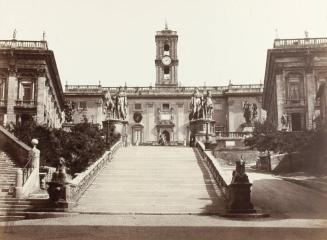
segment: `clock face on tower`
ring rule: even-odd
[[[169,56],[165,56],[162,58],[162,62],[165,66],[170,65],[171,61],[171,58]]]

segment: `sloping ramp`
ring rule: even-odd
[[[194,149],[182,147],[147,147],[129,147],[120,149],[116,154],[113,159],[102,171],[81,198],[77,207],[73,211],[84,212],[119,214],[213,214],[217,212],[221,212],[225,208],[225,204],[214,182],[210,177],[206,168],[203,163],[198,157]]]

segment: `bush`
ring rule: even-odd
[[[287,152],[288,153],[301,151],[311,149],[317,142],[316,138],[319,131],[315,131],[311,130],[310,131],[294,132],[287,132],[279,131],[269,122],[265,121],[264,123],[256,123],[252,136],[245,140],[245,145],[257,150],[262,151],[271,151],[283,153]]]
[[[106,148],[105,142],[102,136],[102,132],[97,125],[86,122],[75,125],[71,128],[71,132],[67,132],[62,129],[54,129],[36,125],[37,124],[31,122],[21,125],[15,126],[14,133],[18,138],[27,144],[30,145],[32,139],[36,137],[39,141],[38,148],[41,152],[40,160],[42,165],[52,166],[57,167],[59,157],[64,157],[66,161],[66,165],[72,175],[73,174],[82,171],[100,157],[104,152]]]

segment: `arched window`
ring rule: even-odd
[[[169,50],[170,52],[170,47],[168,43],[165,43],[164,46],[164,55],[170,55]]]
[[[166,66],[165,68],[164,66],[164,79],[167,79],[165,80],[170,79],[170,67]]]
[[[287,86],[286,91],[287,99],[289,100],[296,101],[300,100],[304,98],[303,81],[303,75],[299,73],[290,73],[289,75],[288,73],[286,80]]]

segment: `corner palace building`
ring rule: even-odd
[[[149,144],[159,142],[160,135],[164,134],[166,141],[172,144],[178,144],[189,143],[190,137],[190,131],[189,127],[190,123],[189,116],[191,111],[190,106],[190,101],[196,86],[179,86],[178,71],[179,61],[177,52],[178,36],[176,31],[169,30],[167,25],[164,30],[157,32],[155,36],[156,48],[156,54],[154,64],[156,71],[156,76],[155,87],[144,87],[140,86],[130,87],[124,86],[128,101],[128,115],[126,120],[129,122],[127,132],[128,137],[127,141],[132,144]],[[256,110],[256,120],[261,121],[265,116],[265,112],[261,107],[261,102],[263,90],[263,86],[259,84],[247,85],[232,85],[231,83],[227,86],[207,86],[197,87],[201,93],[205,95],[208,89],[211,93],[214,107],[213,116],[215,123],[215,129],[220,135],[226,132],[238,134],[242,132],[245,121],[243,108],[245,103],[249,106],[255,106]],[[99,85],[66,85],[64,94],[66,100],[72,102],[73,110],[72,123],[78,123],[86,119],[90,122],[101,124],[106,119],[106,114],[103,103],[105,94],[109,91],[112,97],[117,93],[118,87],[107,87]]]

